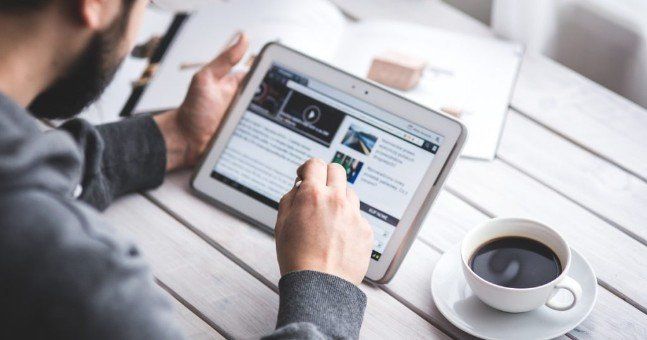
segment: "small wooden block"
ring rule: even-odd
[[[453,107],[442,107],[441,110],[442,111],[457,118],[461,118],[463,111],[460,109]]]
[[[374,58],[367,77],[372,80],[387,86],[403,90],[409,90],[416,86],[419,82],[422,76],[423,71],[427,64],[425,60],[407,55],[397,52],[390,51],[379,55]]]

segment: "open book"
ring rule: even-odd
[[[168,51],[157,73],[136,107],[134,113],[157,111],[177,107],[182,101],[192,77],[202,63],[207,62],[217,55],[235,32],[244,31],[250,35],[250,55],[258,53],[264,44],[271,41],[277,41],[361,77],[366,77],[373,58],[387,51],[396,51],[427,60],[428,65],[418,86],[408,91],[393,90],[425,106],[436,109],[449,108],[463,112],[460,119],[468,126],[469,137],[462,155],[486,159],[494,158],[523,52],[522,46],[492,39],[477,38],[406,23],[380,20],[356,22],[349,21],[334,4],[325,0],[239,0],[211,5],[192,15],[184,25]]]

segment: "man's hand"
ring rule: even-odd
[[[275,231],[278,260],[282,276],[292,271],[309,270],[322,272],[340,277],[356,285],[360,284],[368,269],[373,242],[373,231],[367,221],[360,215],[359,200],[353,190],[347,187],[346,171],[340,164],[328,164],[318,159],[310,159],[296,171],[300,182],[281,199]]]
[[[159,115],[154,118],[163,134],[167,149],[167,170],[195,165],[218,127],[236,92],[244,74],[230,74],[231,69],[244,57],[249,45],[247,36],[242,33],[238,33],[222,53],[198,72],[194,76],[183,104],[177,109]]]

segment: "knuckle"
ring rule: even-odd
[[[302,181],[299,187],[299,192],[302,193],[309,195],[314,191],[319,191],[320,189],[310,181]]]
[[[208,79],[208,75],[206,71],[205,70],[201,70],[193,75],[192,79],[192,83],[199,86],[207,83]]]
[[[347,175],[346,169],[341,165],[337,163],[331,163],[329,166],[329,170],[336,174],[337,177],[341,179],[342,178],[346,179]]]
[[[317,158],[310,158],[306,163],[306,165],[311,166],[320,166],[323,164],[325,164],[321,159]]]
[[[231,50],[231,49],[224,53],[223,58],[226,64],[231,65],[235,65],[237,61],[236,58],[236,56],[233,50]]]
[[[307,160],[306,160],[304,164],[303,163],[303,167],[305,167],[313,165],[314,159],[315,158],[311,158]]]
[[[339,207],[342,207],[346,205],[346,200],[347,200],[345,192],[341,190],[334,190],[329,197],[330,201]]]
[[[330,194],[328,198],[328,204],[332,212],[344,212],[347,206],[345,198],[339,197],[339,195],[335,194]]]
[[[302,184],[300,192],[302,192],[305,197],[305,199],[312,202],[313,203],[318,203],[322,201],[324,197],[324,191],[320,187],[307,183],[303,183],[305,184]]]
[[[333,170],[334,171],[338,171],[336,172],[343,173],[345,176],[346,170],[341,164],[337,163],[330,163],[330,165]]]

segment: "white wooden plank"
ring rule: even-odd
[[[596,153],[616,163],[631,172],[647,180],[647,144],[644,140],[647,127],[647,110],[646,110],[559,64],[539,56],[527,56],[522,66],[512,101],[512,105],[516,109]]]
[[[174,304],[178,322],[184,330],[184,334],[187,339],[197,340],[218,339],[226,339],[206,323],[177,300],[171,296],[168,298],[172,300]]]
[[[593,265],[599,279],[638,304],[638,308],[644,309],[647,304],[647,294],[644,287],[647,282],[647,274],[644,265],[647,260],[647,247],[623,233],[576,204],[501,162],[482,162],[471,160],[460,160],[448,182],[448,187],[453,191],[458,192],[462,199],[467,199],[493,214],[499,216],[514,216],[525,217],[542,221],[558,230],[574,248],[581,252]]]
[[[125,198],[115,204],[104,214],[116,229],[133,237],[141,248],[145,257],[152,266],[155,276],[165,285],[181,296],[227,334],[237,338],[256,338],[269,333],[274,329],[278,307],[278,296],[270,289],[172,218],[142,196],[136,195]]]
[[[498,153],[500,158],[593,211],[639,239],[644,243],[647,238],[647,183],[606,161],[597,157],[512,111],[509,115]]]
[[[168,176],[165,185],[150,193],[151,197],[177,216],[184,220],[198,232],[211,239],[248,265],[273,284],[277,285],[280,275],[277,263],[273,238],[267,233],[239,219],[217,209],[190,193],[188,188],[189,174],[185,172]],[[368,298],[368,304],[361,336],[365,338],[446,338],[446,335],[382,290],[368,285],[364,284],[360,287],[366,294]]]
[[[574,330],[568,334],[584,340],[590,338],[601,339],[637,339],[647,333],[647,321],[645,315],[606,290],[598,288],[598,300],[590,316]],[[418,308],[431,315],[438,313],[433,301],[430,289],[430,282],[431,274],[436,263],[440,258],[440,254],[419,241],[416,241],[397,275],[388,286],[390,290],[397,294]]]
[[[444,252],[459,242],[467,231],[488,219],[488,217],[451,194],[444,192],[439,197],[437,203],[428,217],[419,235],[419,239],[431,244],[435,249],[428,247],[421,242],[417,241],[412,248],[397,276],[389,286],[393,291],[399,294],[411,303],[422,308],[428,308],[430,314],[436,310],[431,308],[431,292],[422,288],[429,287],[430,283],[431,272],[440,256],[440,252]],[[598,290],[598,300],[590,316],[569,334],[578,338],[622,339],[638,338],[643,334],[647,334],[647,317],[641,312],[599,285]]]
[[[248,228],[245,223],[215,208],[195,197],[186,196],[186,185],[189,177],[185,174],[172,175],[167,184],[155,192],[155,199],[162,200],[164,204],[175,202],[185,202],[174,211],[182,216],[191,216],[191,222],[202,223],[211,229],[210,235],[227,240],[228,250],[237,255],[261,274],[276,282],[279,277],[275,262],[274,248],[265,246],[259,241],[269,237],[266,233],[254,228]],[[393,282],[389,286],[389,290],[401,297],[424,314],[427,319],[432,321],[454,336],[461,338],[468,336],[449,324],[436,309],[432,302],[429,288],[431,272],[440,253],[417,242]],[[426,221],[420,235],[429,243],[444,250],[459,241],[467,230],[488,218],[449,193],[442,193],[430,216]],[[636,334],[645,328],[639,321],[645,316],[634,308],[609,292],[600,289],[599,301],[591,316],[579,326],[576,333],[612,338],[618,335]],[[388,323],[402,323],[401,319],[394,314],[401,313],[400,309],[387,306],[375,306],[370,304],[375,302],[370,292],[366,292],[369,296],[369,307],[362,336],[380,336],[380,331],[368,332],[376,317],[371,317],[372,313],[386,313],[379,318],[396,317]],[[218,221],[232,229],[216,228],[214,221]],[[268,257],[273,260],[269,265],[260,258]],[[616,318],[619,312],[626,316],[621,319]],[[430,249],[419,250],[422,246]],[[371,287],[363,286],[365,291]],[[615,327],[600,327],[611,325]],[[429,255],[430,250],[434,255]]]
[[[442,251],[446,250],[460,242],[468,230],[490,218],[474,208],[471,207],[455,196],[443,190],[439,195],[431,211],[423,222],[423,226],[420,231],[418,238]]]

